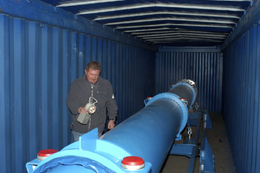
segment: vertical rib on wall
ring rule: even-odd
[[[21,19],[13,18],[4,15],[0,15],[0,110],[0,146],[1,150],[0,159],[0,164],[1,172],[15,173],[20,172],[25,172],[25,163],[35,158],[39,150],[44,149],[51,148],[59,150],[73,141],[70,129],[71,117],[70,113],[66,105],[66,99],[71,83],[77,78],[83,76],[86,65],[90,60],[96,60],[100,62],[102,66],[101,76],[111,81],[119,109],[117,124],[128,118],[144,106],[143,101],[147,96],[154,95],[154,67],[155,56],[154,52],[120,43],[74,32],[33,22],[25,21]]]
[[[182,79],[190,79],[194,81],[197,85],[198,91],[197,101],[201,109],[206,109],[211,112],[221,112],[222,85],[222,53],[218,52],[210,53],[212,52],[203,52],[203,48],[200,53],[199,51],[193,52],[188,52],[189,50],[182,52],[169,51],[165,52],[162,50],[157,53],[156,62],[156,93],[165,92],[169,91],[170,86],[176,83]]]
[[[260,28],[258,24],[248,31],[238,40],[227,49],[224,53],[224,57],[223,100],[223,114],[231,148],[236,168],[238,173],[253,172],[260,172],[260,130],[260,105],[259,101],[260,93],[259,94],[260,86]]]

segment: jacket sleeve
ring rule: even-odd
[[[75,82],[73,82],[70,88],[70,90],[68,94],[66,102],[67,102],[67,105],[69,109],[73,115],[77,115],[78,114],[78,110],[80,106],[80,95],[79,97],[80,93],[79,88]]]
[[[112,120],[116,119],[117,115],[118,108],[116,102],[113,92],[112,87],[112,86],[109,82],[109,91],[110,97],[106,103],[107,110],[109,119],[114,119]]]

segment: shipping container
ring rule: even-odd
[[[106,0],[100,1],[84,0],[0,0],[0,135],[1,159],[0,168],[3,173],[26,173],[25,164],[36,157],[39,150],[50,148],[59,150],[73,142],[70,126],[71,122],[71,113],[66,104],[66,99],[71,85],[74,80],[83,76],[87,64],[91,61],[98,61],[101,65],[101,76],[111,82],[118,107],[117,125],[130,117],[144,107],[144,100],[148,97],[164,92],[168,92],[172,85],[183,79],[191,79],[196,83],[198,91],[197,102],[201,109],[222,114],[235,166],[238,173],[253,173],[260,172],[260,100],[260,0],[226,0],[220,1],[182,0],[145,0]]]

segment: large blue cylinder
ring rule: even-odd
[[[187,106],[181,101],[179,96],[168,92],[159,94],[154,97],[147,102],[146,107],[135,114],[98,139],[97,136],[98,131],[96,129],[80,137],[80,141],[72,143],[60,151],[48,157],[44,161],[39,161],[36,159],[28,163],[27,164],[27,171],[36,173],[43,172],[53,173],[58,172],[72,172],[87,173],[98,172],[123,173],[132,172],[121,167],[121,161],[128,156],[140,156],[145,162],[145,167],[137,172],[142,173],[156,173],[160,171],[166,157],[172,146],[175,139],[180,137],[180,133],[184,128],[187,122],[188,116],[188,111]],[[32,167],[38,165],[33,171]]]
[[[197,89],[195,84],[196,83],[189,79],[183,79],[176,84],[172,86],[169,92],[172,93],[176,94],[180,97],[186,99],[186,100],[188,103],[188,108],[191,109],[196,99],[197,93]]]
[[[131,117],[126,121],[123,122],[114,129],[103,136],[102,140],[106,140],[123,148],[127,151],[132,155],[141,157],[152,164],[152,172],[156,173],[159,172],[162,165],[169,151],[180,128],[183,118],[184,113],[181,108],[182,105],[173,100],[169,99],[162,98],[153,102],[149,105]]]

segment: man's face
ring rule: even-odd
[[[85,68],[85,74],[87,78],[87,80],[93,83],[94,85],[96,83],[99,77],[100,71],[101,70],[97,70],[89,69],[89,70],[88,72]]]

